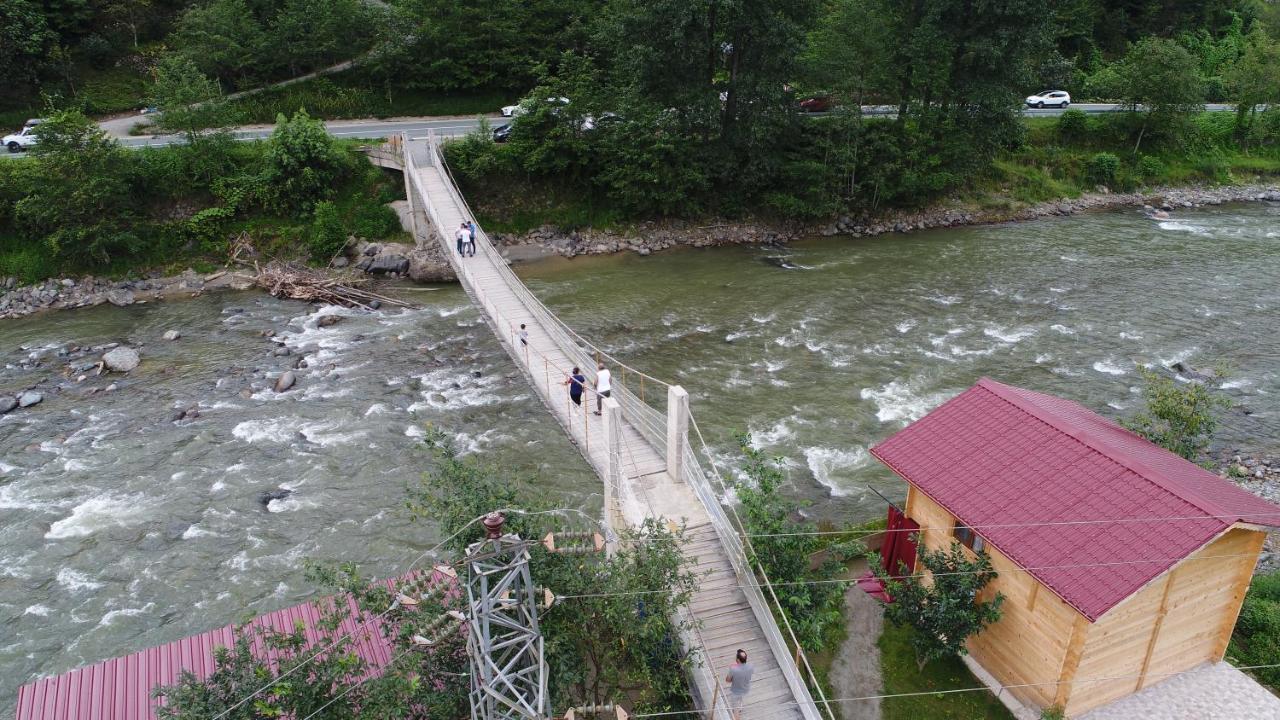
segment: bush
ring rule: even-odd
[[[1093,155],[1089,160],[1086,167],[1086,175],[1089,182],[1107,185],[1114,184],[1120,165],[1119,157],[1109,152],[1101,152]]]
[[[357,212],[354,222],[354,234],[358,237],[365,239],[378,239],[387,237],[401,230],[401,226],[398,214],[392,209],[384,205],[370,203],[361,206]]]
[[[277,116],[277,127],[268,141],[263,175],[265,199],[269,206],[280,211],[302,214],[310,211],[318,201],[332,197],[337,183],[350,170],[350,163],[320,122],[309,117],[305,110],[300,110],[287,120],[283,114]]]
[[[327,262],[340,252],[346,244],[348,235],[339,210],[333,202],[321,201],[315,205],[309,241],[312,258],[317,261]]]
[[[1228,650],[1228,658],[1235,664],[1248,666],[1273,664],[1280,655],[1280,571],[1256,576],[1244,601]],[[1261,668],[1250,672],[1274,690],[1280,690],[1280,668]]]
[[[1068,109],[1058,118],[1057,129],[1060,139],[1065,142],[1081,142],[1088,136],[1090,128],[1089,116],[1080,109]]]
[[[1156,180],[1164,177],[1166,170],[1164,163],[1157,157],[1148,155],[1144,155],[1140,158],[1138,170],[1141,177],[1145,180]]]

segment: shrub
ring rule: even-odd
[[[1275,664],[1275,658],[1280,657],[1280,571],[1256,576],[1244,601],[1231,641],[1228,652],[1229,659],[1236,664],[1249,666]],[[1280,688],[1280,668],[1260,668],[1250,672],[1275,690]]]
[[[305,110],[300,110],[287,120],[283,114],[277,116],[277,127],[268,141],[263,176],[265,184],[264,191],[267,204],[277,210],[302,214],[311,210],[317,202],[332,196],[336,183],[350,170],[350,163],[320,122],[309,117]]]
[[[224,253],[226,246],[226,235],[227,225],[234,216],[234,211],[225,207],[213,207],[199,211],[183,223],[183,234],[204,253],[217,254]]]
[[[1145,180],[1155,180],[1164,177],[1166,170],[1164,164],[1158,157],[1148,155],[1144,155],[1140,158],[1138,170],[1141,177]]]
[[[377,239],[384,238],[401,230],[401,227],[398,214],[391,208],[381,204],[367,204],[360,207],[356,214],[354,222],[354,235],[366,239]]]
[[[1089,160],[1086,167],[1086,176],[1090,182],[1107,185],[1114,184],[1120,165],[1119,157],[1109,152],[1101,152],[1093,155]]]
[[[315,205],[310,235],[310,247],[312,258],[317,261],[328,261],[342,250],[347,240],[347,231],[338,208],[332,201],[321,201]]]
[[[1210,446],[1218,421],[1218,413],[1230,405],[1227,399],[1213,392],[1201,382],[1180,383],[1150,371],[1142,371],[1145,382],[1143,392],[1145,409],[1128,418],[1120,420],[1122,425],[1151,442],[1194,462]]]
[[[1058,118],[1057,129],[1060,139],[1065,142],[1081,142],[1088,136],[1090,128],[1089,116],[1081,110],[1072,108],[1066,111]]]

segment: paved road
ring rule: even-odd
[[[479,121],[475,116],[461,117],[431,117],[326,121],[325,126],[335,137],[380,139],[406,131],[413,138],[424,138],[429,128],[442,136],[460,136],[477,128]],[[146,116],[137,115],[100,122],[100,126],[119,141],[122,146],[131,148],[164,146],[183,142],[182,138],[174,135],[154,136],[131,136],[127,133],[135,124],[147,120]],[[273,129],[273,125],[243,126],[232,133],[239,140],[256,140],[268,137]],[[1081,103],[1070,106],[1090,114],[1100,114],[1121,111],[1123,107],[1116,104]],[[892,117],[896,112],[895,106],[864,106],[863,113],[868,116]],[[1065,110],[1057,108],[1036,109],[1024,108],[1022,114],[1028,117],[1053,117],[1061,115]],[[1235,106],[1226,104],[1208,104],[1206,111],[1233,111]],[[486,117],[494,127],[510,121],[495,114]],[[0,149],[0,157],[21,157],[5,152]],[[812,116],[821,116],[827,113],[813,113]]]

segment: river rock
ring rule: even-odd
[[[328,327],[335,325],[342,321],[343,316],[334,314],[328,314],[320,317],[317,321],[316,325],[321,328]]]
[[[289,356],[291,352],[290,348],[286,346],[281,346],[276,348],[273,352],[273,356],[282,357]]]
[[[378,255],[367,267],[366,272],[373,274],[388,274],[392,273],[401,274],[407,273],[410,268],[410,260],[402,255],[396,254],[389,255]]]
[[[336,269],[346,268],[349,264],[349,260],[344,256],[338,256],[332,261],[331,266]]]
[[[163,339],[167,341],[176,341],[181,337],[181,333],[177,330],[167,330],[163,335]]]
[[[1183,362],[1175,362],[1169,368],[1189,379],[1202,382],[1208,382],[1217,379],[1217,372],[1212,369],[1204,369],[1200,370],[1192,367]]]
[[[382,305],[380,301],[375,299],[369,303],[369,308],[372,310],[379,310]]]
[[[259,494],[258,501],[265,506],[274,500],[281,500],[290,496],[294,491],[286,489],[276,489],[274,490],[266,491]]]
[[[120,346],[104,354],[102,359],[105,366],[108,370],[115,372],[127,373],[136,368],[140,362],[140,357],[137,351],[128,347]]]
[[[108,302],[114,305],[122,307],[130,305],[136,301],[132,291],[124,288],[117,288],[107,292],[105,296]]]
[[[42,402],[44,398],[41,393],[34,391],[28,391],[21,394],[17,400],[17,405],[20,407],[25,408],[33,406]]]
[[[0,416],[7,413],[18,407],[19,403],[17,399],[11,396],[0,396]]]
[[[286,371],[278,377],[274,387],[275,393],[284,392],[293,387],[296,381],[296,377],[292,371]]]

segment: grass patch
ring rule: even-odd
[[[421,90],[391,88],[369,81],[357,71],[350,71],[287,86],[232,102],[238,123],[272,123],[279,113],[290,114],[300,108],[305,108],[311,116],[326,119],[411,116],[477,115],[497,112],[502,106],[517,101],[518,94],[505,91],[483,90],[446,94]]]
[[[886,624],[878,644],[881,654],[881,666],[885,694],[912,693],[926,692],[931,694],[883,699],[882,706],[882,720],[973,720],[978,717],[996,720],[1012,720],[1013,716],[995,696],[985,689],[969,692],[934,694],[940,691],[983,687],[958,657],[929,663],[921,673],[917,669],[915,655],[911,645],[912,629]]]

